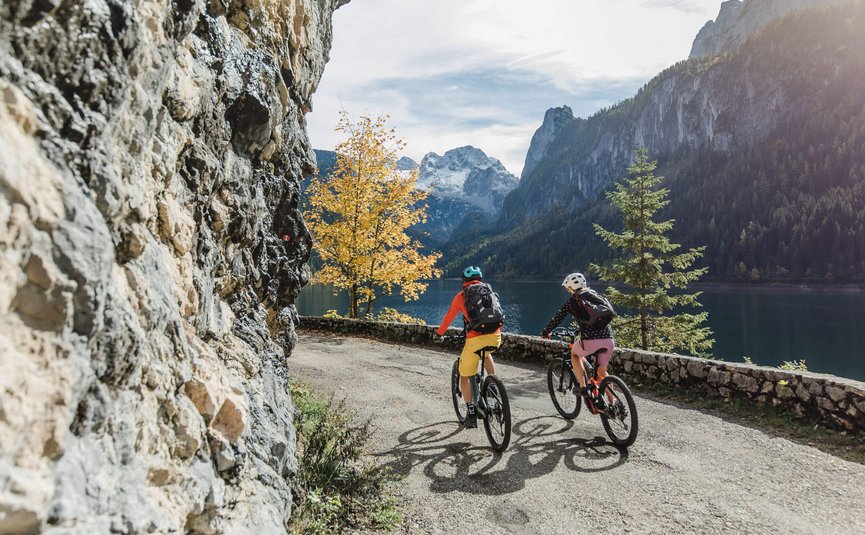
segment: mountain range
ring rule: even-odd
[[[567,106],[549,109],[532,140],[519,185],[504,200],[500,215],[493,224],[477,221],[468,231],[480,237],[470,244],[454,241],[444,245],[446,273],[453,274],[465,264],[478,264],[499,277],[551,277],[609,257],[609,252],[593,233],[592,222],[615,229],[618,219],[602,194],[624,175],[637,147],[646,147],[671,191],[670,204],[661,215],[677,220],[672,237],[685,246],[707,245],[705,260],[713,279],[778,280],[865,280],[865,74],[865,7],[861,1],[736,0],[723,3],[718,18],[705,26],[695,40],[690,58],[665,70],[640,89],[635,96],[585,119],[575,117]]]
[[[519,179],[507,170],[498,159],[488,156],[480,149],[470,146],[464,146],[448,150],[442,155],[431,152],[427,153],[419,164],[410,158],[403,156],[396,163],[396,169],[403,173],[417,172],[417,187],[428,191],[426,222],[413,228],[411,233],[429,247],[437,246],[453,237],[455,232],[467,218],[474,225],[491,223],[498,216],[505,196],[517,187]],[[336,156],[333,151],[315,150],[320,176],[329,176],[335,167]]]

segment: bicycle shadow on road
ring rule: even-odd
[[[501,454],[492,451],[489,447],[476,445],[459,439],[460,434],[468,431],[454,421],[436,422],[407,431],[398,437],[399,445],[376,456],[390,459],[383,465],[402,477],[407,477],[418,469],[429,479],[431,492],[446,493],[457,491],[473,494],[500,495],[516,492],[524,488],[527,480],[546,476],[562,468],[573,472],[594,473],[614,469],[624,464],[628,458],[627,449],[615,446],[599,436],[589,439],[574,437],[563,437],[561,433],[574,427],[572,422],[553,416],[542,416],[516,422],[512,431],[512,441],[508,450]],[[477,432],[484,433],[480,427]]]

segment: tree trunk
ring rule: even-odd
[[[648,350],[648,332],[647,317],[647,313],[645,309],[640,309],[640,320],[641,324],[640,331],[641,329],[641,334],[642,350]]]
[[[369,317],[371,313],[371,308],[373,300],[374,299],[368,299],[366,303],[366,308],[365,317]]]
[[[350,301],[349,306],[349,318],[357,319],[358,315],[358,299],[357,292],[358,288],[356,284],[350,287],[350,291],[349,298]]]

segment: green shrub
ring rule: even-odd
[[[295,424],[297,435],[299,469],[294,496],[294,511],[289,528],[290,532],[310,534],[339,532],[350,529],[373,528],[390,530],[403,521],[395,499],[389,494],[394,478],[390,472],[377,466],[364,457],[372,431],[368,420],[359,425],[354,424],[355,413],[347,408],[344,402],[325,397],[299,382],[292,381],[289,385],[295,405]]]

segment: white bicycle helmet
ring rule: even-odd
[[[563,287],[572,292],[575,292],[588,287],[586,279],[584,275],[580,273],[572,273],[566,276],[562,284]]]

